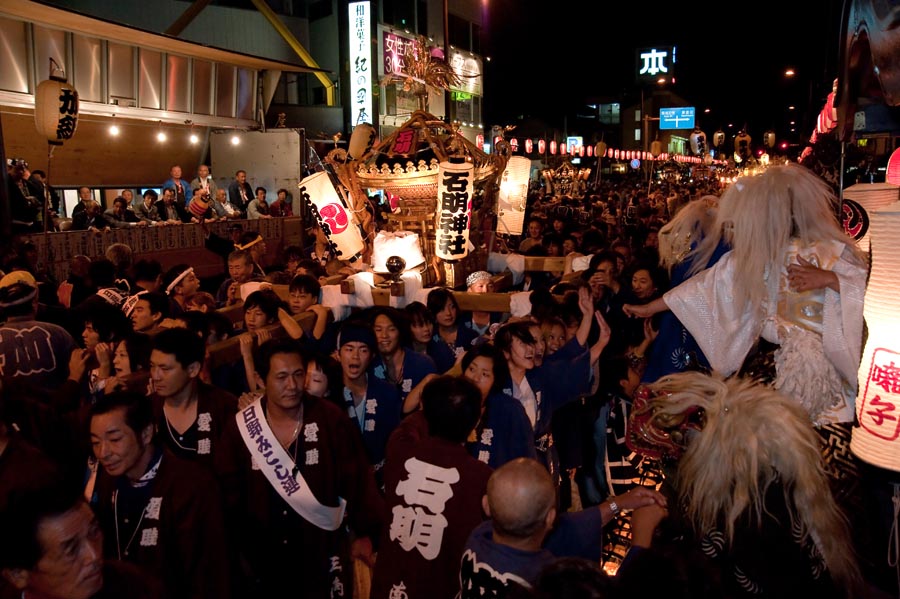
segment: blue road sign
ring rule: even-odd
[[[676,107],[674,108],[661,108],[659,114],[660,130],[693,129],[695,125],[695,107]]]

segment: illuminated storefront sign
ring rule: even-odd
[[[468,52],[464,53],[457,50],[450,50],[450,66],[453,70],[460,78],[460,84],[452,88],[453,91],[457,91],[479,96],[483,95],[482,89],[483,83],[483,70],[481,60]]]
[[[405,76],[410,74],[407,70],[408,58],[412,57],[420,46],[420,42],[415,39],[402,36],[392,32],[383,32],[382,45],[383,62],[382,66],[384,75],[388,75]]]
[[[658,83],[662,78],[669,82],[674,81],[675,74],[676,52],[676,46],[645,48],[637,50],[636,75],[637,80],[642,83]]]
[[[351,124],[372,123],[373,105],[371,43],[371,8],[369,0],[361,2],[350,2],[349,7],[349,48],[351,79],[351,99],[352,113]]]

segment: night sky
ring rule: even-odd
[[[563,113],[591,100],[622,101],[624,105],[639,102],[640,88],[634,79],[636,48],[658,45],[677,45],[676,82],[672,90],[696,106],[700,124],[708,134],[732,122],[737,130],[746,123],[754,137],[771,127],[780,131],[788,127],[790,103],[803,112],[812,100],[815,115],[822,106],[837,72],[842,0],[763,0],[741,3],[699,1],[645,2],[626,0],[622,2],[596,1],[484,0],[490,4],[485,55],[492,57],[486,68],[485,125],[509,124],[522,115],[543,118],[558,126]],[[798,71],[792,81],[785,78],[783,74],[788,66]]]

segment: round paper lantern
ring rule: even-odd
[[[889,159],[886,174],[886,181],[894,185],[900,185],[900,148],[894,150]]]
[[[533,151],[533,143],[531,139],[530,138],[525,140],[524,145],[526,155],[527,154],[531,154]]]
[[[858,372],[858,391],[855,405],[858,425],[853,427],[850,448],[862,461],[900,473],[900,421],[896,416],[900,406],[900,388],[893,377],[900,359],[900,296],[896,289],[897,278],[900,273],[900,237],[895,233],[900,225],[900,203],[895,202],[873,213],[871,224],[871,248],[872,264],[863,305],[868,334]]]
[[[550,142],[550,153],[551,155],[555,155],[557,150],[557,142],[554,140]]]
[[[601,157],[605,157],[607,149],[607,145],[602,140],[595,145],[595,152],[596,156]]]
[[[330,177],[329,172],[319,171],[302,180],[298,185],[301,199],[305,201],[312,215],[330,242],[332,251],[338,258],[352,262],[358,259],[365,249],[365,245],[359,230]]]
[[[721,130],[717,130],[714,134],[713,140],[713,144],[717,149],[724,145],[725,141],[725,133]]]
[[[546,143],[544,139],[539,139],[538,142],[538,153],[542,155],[546,154]]]
[[[353,159],[360,159],[369,151],[374,144],[376,139],[376,130],[371,124],[363,123],[356,126],[352,132],[348,148],[348,154]]]
[[[707,153],[706,142],[706,135],[697,126],[689,137],[691,150],[696,155],[701,155]]]
[[[764,133],[763,138],[764,143],[767,148],[774,148],[776,143],[776,136],[774,130],[769,130]]]
[[[658,140],[654,140],[650,146],[650,153],[654,158],[659,157],[662,152],[662,143]]]
[[[446,161],[439,163],[437,208],[436,213],[436,243],[435,256],[445,260],[458,260],[464,258],[468,253],[469,230],[472,200],[474,193],[474,165],[465,161],[459,162]]]
[[[51,75],[49,79],[41,82],[36,89],[34,117],[38,133],[53,145],[62,145],[64,141],[71,139],[75,132],[77,126],[79,109],[79,97],[74,85],[70,84],[63,78]]]
[[[525,210],[531,169],[531,161],[525,157],[515,156],[509,160],[500,180],[498,200],[497,223],[497,232],[515,235],[521,235],[523,230]]]
[[[856,240],[859,246],[863,251],[868,252],[870,245],[870,225],[873,213],[890,205],[900,199],[900,188],[896,185],[889,183],[859,183],[844,189],[841,211],[841,222],[845,232]]]
[[[188,208],[192,215],[198,218],[202,218],[210,208],[210,201],[209,196],[199,195],[195,195],[188,205]]]

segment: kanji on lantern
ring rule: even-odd
[[[472,200],[474,188],[474,167],[470,162],[448,162],[439,164],[438,185],[438,201],[436,217],[437,236],[436,241],[436,256],[446,260],[459,260],[467,255]]]

